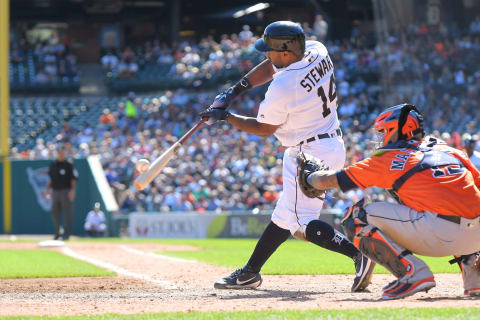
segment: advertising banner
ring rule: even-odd
[[[194,214],[160,214],[138,213],[133,213],[129,215],[129,236],[133,238],[207,238],[207,233],[210,223],[215,219],[215,215],[192,213]]]
[[[241,214],[227,213],[218,214],[214,213],[158,213],[133,213],[128,216],[128,224],[129,236],[133,238],[237,238],[259,238],[271,219],[271,214],[251,214],[245,213]],[[321,215],[320,219],[332,225],[336,226],[336,220],[338,220],[335,215],[328,211]]]

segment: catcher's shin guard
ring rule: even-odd
[[[394,281],[383,288],[382,299],[387,300],[403,298],[414,294],[421,291],[427,291],[436,286],[433,274],[428,267],[423,261],[416,257],[409,251],[395,243],[391,240],[378,229],[371,226],[367,226],[362,228],[361,234],[356,237],[360,238],[359,243],[359,250],[366,256],[388,269],[398,280]]]
[[[383,266],[398,278],[415,273],[415,265],[421,267],[426,266],[421,260],[413,256],[410,251],[406,250],[391,240],[377,228],[369,225],[367,220],[368,212],[363,208],[369,203],[368,199],[364,198],[351,207],[349,207],[341,223],[348,238],[364,255]]]
[[[414,263],[411,258],[415,258],[410,251],[404,249],[392,241],[377,228],[371,226],[362,227],[362,235],[357,236],[359,245],[358,248],[362,253],[383,266],[398,278],[401,278],[408,274],[412,274],[415,272]]]
[[[341,224],[347,237],[351,242],[355,242],[355,237],[360,231],[362,227],[368,225],[367,218],[367,213],[363,207],[367,205],[370,201],[366,198],[362,198],[362,199],[350,207],[348,207],[345,215],[341,221]],[[357,244],[354,243],[358,249],[358,243],[359,239],[356,239]]]

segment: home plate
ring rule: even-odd
[[[46,240],[38,243],[38,246],[41,247],[61,247],[65,246],[65,242],[60,240]]]

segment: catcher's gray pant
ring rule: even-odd
[[[375,202],[368,205],[364,208],[367,212],[367,219],[368,223],[380,229],[391,238],[394,242],[416,254],[437,257],[453,255],[466,255],[471,254],[480,250],[480,217],[473,219],[461,218],[460,224],[437,217],[437,213],[427,212],[418,212],[404,205],[394,203],[380,202]]]
[[[63,189],[61,190],[53,190],[52,195],[52,207],[51,212],[53,220],[55,227],[55,236],[58,237],[60,230],[61,215],[63,212],[64,218],[64,232],[63,237],[69,237],[71,233],[71,229],[73,222],[73,202],[69,198],[69,193],[70,189]]]

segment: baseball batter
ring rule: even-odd
[[[420,291],[427,291],[436,285],[433,274],[425,263],[411,253],[435,257],[455,255],[461,267],[466,295],[480,295],[480,209],[480,173],[463,152],[448,146],[443,142],[434,138],[424,138],[423,117],[414,105],[404,104],[389,108],[380,114],[375,121],[375,128],[382,138],[382,145],[372,156],[336,172],[330,171],[317,171],[308,175],[305,180],[311,186],[317,189],[339,188],[344,191],[354,188],[366,188],[375,186],[387,189],[399,200],[399,204],[383,202],[369,203],[364,199],[349,209],[342,221],[347,236],[363,254],[382,265],[399,279],[384,287],[382,298],[387,300],[406,297]],[[300,178],[305,178],[301,169]]]
[[[289,238],[290,234],[299,239],[309,241],[322,247],[346,255],[355,261],[356,276],[351,291],[362,291],[370,282],[375,263],[363,256],[344,235],[334,230],[332,226],[318,219],[323,203],[323,198],[308,198],[300,191],[297,181],[297,168],[296,157],[299,152],[303,151],[321,159],[330,169],[342,169],[346,156],[337,114],[337,98],[333,64],[324,45],[316,41],[305,41],[304,32],[298,24],[288,21],[279,21],[266,26],[263,37],[254,44],[257,50],[265,52],[267,59],[257,66],[235,85],[216,97],[212,106],[200,114],[210,124],[223,120],[248,133],[263,137],[275,135],[286,148],[283,159],[283,191],[273,212],[271,221],[260,238],[252,255],[244,267],[215,283],[215,288],[224,289],[247,288],[257,288],[262,282],[260,271],[265,262],[281,244]],[[226,111],[232,100],[242,92],[265,83],[273,79],[269,86],[256,118],[246,117]]]

